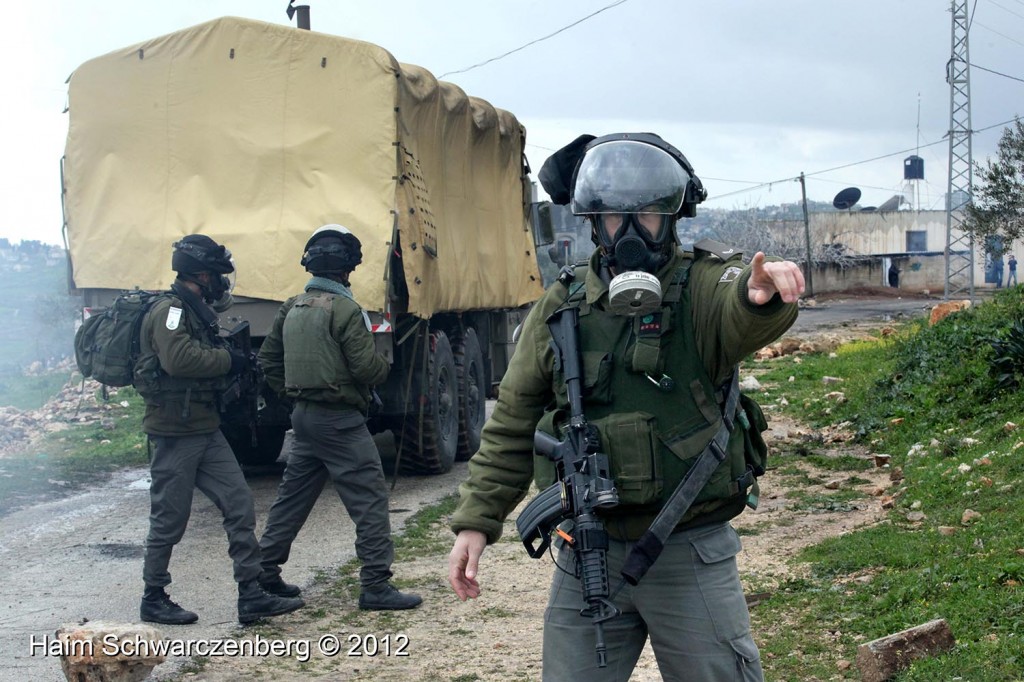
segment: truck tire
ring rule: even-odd
[[[450,341],[443,331],[431,332],[426,361],[427,365],[425,374],[423,366],[424,359],[421,354],[412,365],[416,381],[425,381],[420,390],[419,399],[409,406],[409,412],[403,417],[400,438],[398,445],[401,449],[401,472],[412,474],[439,474],[449,472],[454,464],[458,443],[458,383],[455,362]]]
[[[483,356],[475,329],[470,328],[454,343],[454,357],[458,387],[458,444],[455,459],[459,461],[467,461],[479,449],[482,429],[485,418],[485,401],[489,386],[484,371]]]

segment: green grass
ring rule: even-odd
[[[450,494],[437,503],[419,510],[406,521],[402,534],[395,538],[396,561],[400,561],[404,559],[434,553],[446,553],[451,543],[451,537],[443,534],[439,537],[435,530],[438,525],[445,524],[447,519],[454,511],[458,502],[458,494]]]
[[[120,468],[145,464],[147,459],[145,434],[141,431],[141,419],[144,408],[141,398],[134,390],[121,388],[111,403],[112,407],[99,422],[90,424],[75,424],[64,430],[49,433],[19,454],[0,459],[0,513],[12,510],[43,495],[60,495],[102,478],[105,474]]]
[[[900,682],[962,679],[977,682],[1020,680],[1024,669],[1024,451],[1024,430],[1005,430],[1004,425],[1024,418],[1024,391],[998,391],[991,367],[991,341],[1024,316],[1024,300],[1018,288],[930,328],[919,322],[905,327],[894,337],[842,346],[833,359],[824,355],[771,361],[760,379],[770,392],[766,403],[785,396],[790,405],[777,407],[815,427],[845,422],[871,452],[892,455],[891,466],[902,468],[905,479],[889,491],[898,495],[886,523],[834,538],[804,550],[797,558],[811,565],[810,578],[789,582],[753,611],[768,680],[860,679],[855,667],[841,673],[837,660],[855,660],[857,645],[940,617],[947,620],[958,643],[952,652],[917,662],[894,679]],[[813,455],[815,464],[854,472],[865,463],[819,455]],[[806,507],[840,501],[835,495],[823,500],[807,495],[795,497]],[[906,520],[912,505],[926,516],[919,524]],[[960,521],[966,509],[981,513],[981,518],[965,524]],[[825,399],[826,392],[843,391],[846,402]],[[841,377],[844,382],[824,387],[822,375]],[[951,535],[939,533],[939,526],[955,529]]]

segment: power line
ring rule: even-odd
[[[760,181],[738,180],[732,179],[718,178],[706,176],[703,176],[703,179],[707,180],[711,180],[719,182],[727,182],[732,183],[743,184],[756,185],[761,184]]]
[[[1024,19],[1024,15],[1018,14],[1012,10],[1001,5],[993,0],[989,0],[989,3],[998,7],[1002,9],[1008,13],[1018,17]]]
[[[804,174],[805,178],[825,174],[839,170],[913,152],[922,147],[929,147],[948,142],[945,138],[913,148],[886,154],[867,159]],[[708,200],[715,200],[756,190],[778,184],[799,180],[799,175],[761,183],[755,186],[717,195],[709,196]],[[976,134],[1013,123],[1018,119],[1014,118],[982,128],[973,130],[971,134]]]
[[[547,35],[529,42],[521,46],[495,57],[462,69],[447,72],[438,76],[438,79],[442,79],[450,75],[464,73],[477,68],[501,59],[520,51],[530,46],[548,39],[577,25],[607,10],[627,2],[629,0],[618,0],[582,18]]]
[[[1019,45],[1024,46],[1024,43],[1023,43],[992,28],[984,24],[978,23],[978,27],[979,26],[1003,38]]]
[[[970,65],[971,67],[997,75],[1014,80],[1021,82],[1024,82],[1024,79],[1013,76],[982,67],[972,63]]]

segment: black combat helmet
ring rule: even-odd
[[[333,275],[340,276],[351,272],[362,262],[361,241],[346,228],[338,224],[326,224],[316,230],[306,243],[300,263],[306,270],[315,275]]]
[[[234,275],[235,269],[230,251],[206,235],[196,234],[186,236],[173,244],[172,267],[180,279],[193,282],[200,287],[204,301],[209,304],[218,312],[224,312],[232,303],[232,290],[234,286]],[[205,278],[198,277],[202,273],[208,273],[212,276]]]
[[[235,269],[231,259],[230,251],[206,235],[196,234],[186,236],[173,244],[172,269],[179,274],[195,274],[206,272],[222,275],[232,273]]]

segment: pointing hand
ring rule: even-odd
[[[755,305],[763,305],[769,302],[777,292],[785,303],[796,303],[805,288],[803,273],[798,265],[790,261],[778,261],[766,262],[764,253],[759,251],[754,256],[750,264],[752,272],[747,284],[748,300]]]

